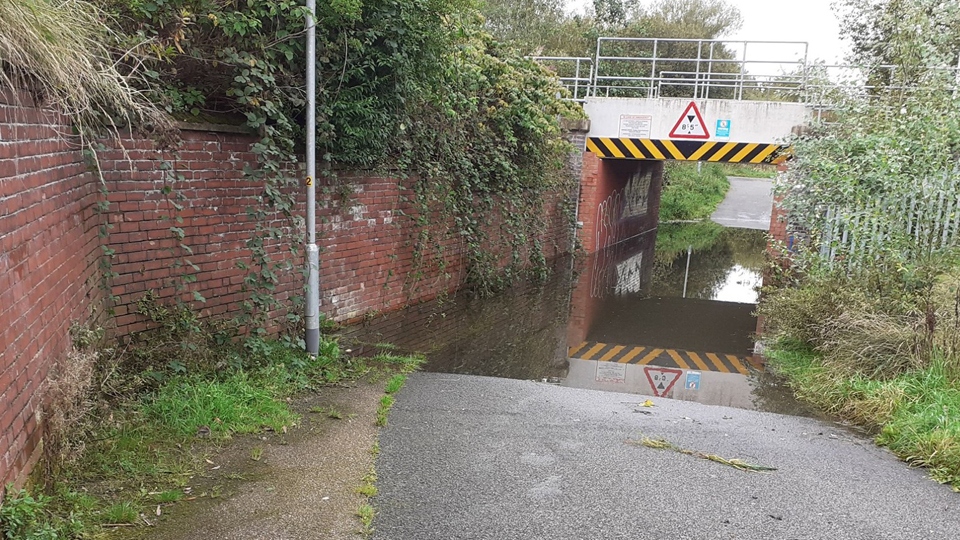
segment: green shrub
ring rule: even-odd
[[[0,508],[0,533],[4,539],[15,540],[53,540],[76,537],[83,525],[78,514],[72,512],[61,518],[51,511],[52,499],[42,494],[31,494],[26,489],[15,490],[12,485],[7,485],[5,497]]]

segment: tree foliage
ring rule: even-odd
[[[646,9],[639,4],[632,11],[632,20],[637,21],[650,37],[710,39],[720,38],[739,29],[742,24],[742,18],[738,9],[723,0],[659,0]]]
[[[842,0],[838,5],[846,35],[853,43],[853,61],[870,66],[891,66],[895,69],[875,74],[872,82],[912,84],[920,82],[918,78],[925,75],[931,67],[957,66],[960,47],[960,3],[935,0]]]
[[[480,4],[485,20],[485,27],[490,33],[506,43],[517,46],[525,53],[536,54],[544,54],[557,37],[554,32],[565,22],[564,0],[485,0]]]
[[[514,256],[523,250],[537,261],[537,249],[524,248],[533,240],[523,219],[533,222],[541,192],[560,181],[565,147],[559,128],[558,117],[583,115],[578,108],[561,99],[564,92],[552,74],[495,41],[482,27],[484,22],[468,0],[334,0],[317,5],[317,154],[326,164],[350,167],[396,167],[416,180],[424,209],[430,200],[442,200],[447,213],[457,217],[457,233],[468,241],[473,265],[495,266],[482,251],[489,248],[474,215],[478,206],[491,207],[494,194],[505,199],[516,217],[507,227]],[[308,14],[299,0],[99,0],[118,22],[129,53],[123,59],[131,70],[142,64],[149,81],[142,90],[173,115],[186,119],[234,119],[262,135],[254,149],[261,163],[248,174],[263,181],[265,207],[251,211],[251,217],[264,225],[260,237],[248,245],[255,255],[247,285],[265,292],[255,296],[252,311],[262,314],[270,310],[270,292],[278,280],[278,264],[270,259],[266,245],[292,232],[266,224],[269,213],[278,211],[291,217],[293,229],[300,226],[293,214],[296,179],[290,173],[303,137],[305,64],[304,27]],[[488,267],[477,275],[493,275]]]
[[[824,242],[839,242],[831,229],[846,231],[848,257],[860,257],[866,251],[873,253],[872,260],[908,265],[957,239],[943,229],[952,217],[951,208],[958,195],[957,158],[960,154],[960,118],[954,113],[960,104],[954,90],[954,74],[943,61],[952,60],[943,45],[960,40],[960,26],[954,25],[955,9],[932,10],[925,2],[912,3],[910,8],[892,1],[887,7],[846,21],[858,45],[858,55],[882,55],[901,69],[894,73],[896,84],[879,88],[875,93],[848,97],[835,112],[834,120],[795,141],[795,158],[781,188],[793,222]],[[937,28],[942,32],[934,37],[915,30]]]
[[[498,37],[526,53],[546,56],[593,57],[597,51],[597,37],[648,38],[665,38],[657,46],[655,74],[651,62],[606,61],[602,69],[603,75],[639,78],[659,77],[666,71],[668,77],[684,79],[658,87],[659,96],[688,96],[692,94],[691,80],[699,65],[701,72],[710,71],[721,79],[727,74],[739,74],[740,64],[726,62],[735,58],[735,53],[723,44],[700,47],[695,43],[671,41],[681,39],[717,39],[738,29],[742,22],[738,9],[722,0],[660,0],[648,5],[632,5],[620,0],[593,0],[586,14],[557,13],[558,0],[488,0],[484,6],[488,28]],[[604,41],[600,51],[601,56],[633,57],[651,57],[655,51],[651,42],[618,42]],[[710,91],[711,97],[733,97],[733,88],[728,84],[714,84]],[[611,94],[626,96],[647,95],[648,89],[621,89]],[[573,76],[562,66],[555,66],[561,76]],[[628,86],[639,84],[635,82],[623,82]],[[666,58],[692,60],[661,60]],[[676,76],[669,72],[683,72]]]
[[[563,2],[556,0],[488,0],[481,5],[487,26],[493,35],[525,53],[555,56],[592,56],[595,51],[597,37],[654,37],[680,39],[717,39],[737,30],[743,22],[738,9],[723,0],[658,0],[649,5],[628,3],[621,0],[594,0],[584,14],[562,11]]]

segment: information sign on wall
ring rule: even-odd
[[[624,138],[649,138],[651,133],[652,125],[652,115],[620,115],[619,133],[619,137]]]

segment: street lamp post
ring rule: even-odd
[[[316,242],[316,203],[315,199],[316,147],[316,94],[316,7],[315,0],[306,0],[306,6],[309,12],[306,24],[307,41],[306,46],[306,88],[307,92],[306,139],[306,177],[305,182],[307,189],[307,254],[308,272],[305,323],[305,343],[308,354],[316,356],[319,349],[319,251]]]

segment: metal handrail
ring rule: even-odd
[[[724,97],[741,100],[750,96],[746,90],[782,91],[814,106],[822,105],[829,92],[871,92],[879,88],[909,90],[907,85],[885,85],[867,84],[871,77],[886,72],[883,79],[895,81],[898,67],[890,65],[871,66],[809,63],[809,45],[805,41],[732,41],[728,40],[598,37],[594,58],[582,57],[534,56],[529,58],[542,63],[566,64],[570,66],[563,76],[557,75],[561,82],[570,89],[573,100],[583,102],[587,97],[616,94],[650,98],[662,96],[665,88],[692,88],[692,98],[710,98],[711,92],[724,91]],[[801,53],[790,59],[777,60],[753,58],[749,54],[757,45],[772,46],[785,46]],[[604,55],[604,46],[617,44],[646,47],[644,53],[634,56]],[[695,57],[661,56],[658,52],[671,50],[673,44],[696,44]],[[955,67],[936,68],[954,74],[956,92],[960,92],[960,63]],[[780,73],[749,73],[748,68],[780,66]],[[677,64],[690,70],[662,68],[677,68]],[[731,72],[723,66],[736,66]],[[617,66],[631,66],[618,71]],[[830,73],[843,72],[839,77]]]
[[[532,56],[528,58],[541,63],[552,62],[573,62],[574,76],[558,76],[559,80],[570,90],[572,95],[571,99],[577,101],[581,102],[590,95],[590,89],[594,83],[595,76],[593,59],[586,57],[567,57],[545,56]],[[586,77],[582,73],[584,63],[587,67]]]

